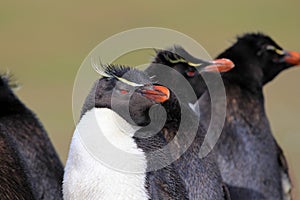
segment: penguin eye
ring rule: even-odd
[[[188,77],[194,77],[196,73],[195,70],[189,69],[190,70],[186,70],[186,72],[185,72]]]
[[[129,91],[124,89],[122,89],[119,91],[121,92],[119,93],[124,95],[129,93]]]

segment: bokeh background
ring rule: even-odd
[[[114,34],[136,27],[155,26],[173,29],[189,35],[205,47],[212,57],[225,49],[235,40],[235,36],[246,32],[261,31],[272,36],[284,49],[300,51],[300,0],[264,0],[240,1],[236,0],[220,1],[142,1],[138,0],[124,1],[89,1],[67,0],[63,1],[33,0],[20,1],[14,0],[0,0],[0,71],[5,73],[8,69],[23,87],[16,93],[37,115],[43,123],[63,162],[66,161],[69,145],[74,128],[74,123],[72,113],[72,89],[77,70],[85,57],[97,44]],[[265,87],[266,105],[267,111],[273,131],[277,140],[283,149],[288,160],[295,188],[293,194],[299,198],[300,164],[300,88],[300,68],[294,68],[282,73],[274,80]],[[135,64],[137,59],[150,59],[148,55],[132,56],[123,64]]]

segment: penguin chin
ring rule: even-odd
[[[149,117],[142,117],[138,119],[136,119],[135,118],[134,123],[139,126],[143,127],[149,125],[150,123],[151,122]]]
[[[134,124],[133,125],[141,126],[141,127],[149,125],[151,121],[149,116],[147,112],[141,115],[135,115],[137,114],[133,115],[131,112],[131,120]]]
[[[125,120],[130,124],[134,126],[147,126],[151,121],[148,113],[148,109],[139,108],[135,108],[131,107],[129,109],[129,113],[127,109],[119,109],[114,108],[113,110],[117,113]],[[134,109],[131,109],[132,108]]]

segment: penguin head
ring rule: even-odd
[[[113,110],[130,123],[141,126],[146,125],[150,123],[149,111],[152,106],[162,103],[168,100],[170,95],[170,91],[166,87],[155,84],[145,72],[127,66],[111,65],[104,66],[94,66],[98,73],[103,76],[103,77],[96,81],[83,107],[82,114],[93,108],[108,108]]]
[[[189,83],[195,91],[197,98],[199,98],[203,92],[199,86],[204,81],[201,74],[203,73],[220,72],[225,72],[231,70],[234,66],[233,62],[228,59],[218,59],[210,61],[200,59],[194,57],[186,51],[183,47],[177,45],[172,48],[164,50],[157,50],[156,55],[151,64],[159,64],[170,67],[174,69],[178,72],[184,76],[184,77]],[[176,77],[175,75],[171,77]]]
[[[232,60],[236,65],[234,69],[224,74],[241,83],[250,84],[254,81],[261,85],[265,84],[270,81],[277,76],[280,72],[293,66],[300,65],[300,53],[293,51],[288,51],[279,46],[271,37],[261,33],[247,33],[237,38],[237,41],[230,47],[218,56],[220,58],[227,58]]]
[[[233,68],[235,66],[234,65],[230,60],[226,59],[218,59],[210,61],[197,58],[188,53],[183,47],[176,45],[174,47],[169,49],[163,50],[156,50],[156,55],[152,63],[156,63],[165,65],[171,67],[175,69],[185,76],[187,79],[191,79],[199,75],[199,72],[225,72]]]

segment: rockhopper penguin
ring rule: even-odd
[[[215,148],[215,152],[218,156],[218,163],[224,181],[232,187],[229,187],[232,199],[270,199],[274,200],[291,199],[291,184],[286,160],[281,149],[273,136],[264,106],[263,86],[272,80],[282,71],[296,65],[300,65],[300,53],[292,51],[286,51],[273,41],[270,37],[260,33],[250,33],[238,38],[237,42],[222,53],[217,58],[229,58],[235,63],[236,67],[232,70],[223,74],[223,79],[226,91],[227,104],[226,121],[220,138]],[[201,115],[201,120],[204,124],[208,124],[210,120],[210,101],[209,94],[206,92],[199,100]]]
[[[189,88],[178,89],[178,87],[174,87],[175,93],[171,92],[170,99],[162,104],[166,109],[168,116],[167,122],[162,131],[168,142],[172,142],[171,151],[173,155],[177,159],[174,163],[181,177],[184,181],[189,194],[189,199],[230,199],[227,188],[223,183],[214,155],[210,153],[204,158],[200,158],[200,149],[206,133],[200,124],[197,114],[189,107],[190,100],[184,92]],[[166,79],[166,75],[170,79],[173,85],[180,86],[184,81],[180,79],[187,79],[189,84],[196,83],[201,73],[221,72],[230,70],[235,66],[229,59],[220,59],[212,61],[207,61],[193,57],[180,46],[175,46],[173,49],[159,50],[151,66],[159,68],[162,65],[173,68],[169,75],[163,74],[153,74],[160,80]],[[202,91],[194,88],[197,98]],[[192,128],[196,125],[196,129]],[[178,93],[180,97],[177,98]]]
[[[136,69],[122,66],[110,65],[105,66],[94,66],[103,77],[96,81],[82,109],[82,115],[73,136],[64,175],[63,188],[64,199],[68,200],[81,199],[91,200],[98,199],[116,200],[171,199],[188,199],[187,194],[181,179],[171,164],[159,169],[149,171],[152,160],[148,157],[153,151],[161,149],[165,144],[164,138],[160,134],[156,134],[149,137],[139,137],[139,130],[150,123],[149,111],[154,107],[168,100],[169,98],[169,90],[165,87],[154,84],[147,74]],[[94,152],[98,150],[103,158],[107,155],[107,163],[98,159],[89,148],[93,148],[93,144],[96,147]],[[109,152],[105,140],[109,142],[120,154],[125,155],[120,158],[118,154],[113,154],[111,147]],[[87,148],[84,137],[96,137],[102,135],[98,141],[97,138],[91,138],[92,142],[92,146]],[[170,158],[161,152],[159,161],[163,163]],[[131,167],[137,165],[138,171],[130,171]],[[133,161],[131,155],[136,155]],[[117,156],[120,161],[114,158]],[[112,168],[117,165],[117,169]]]

